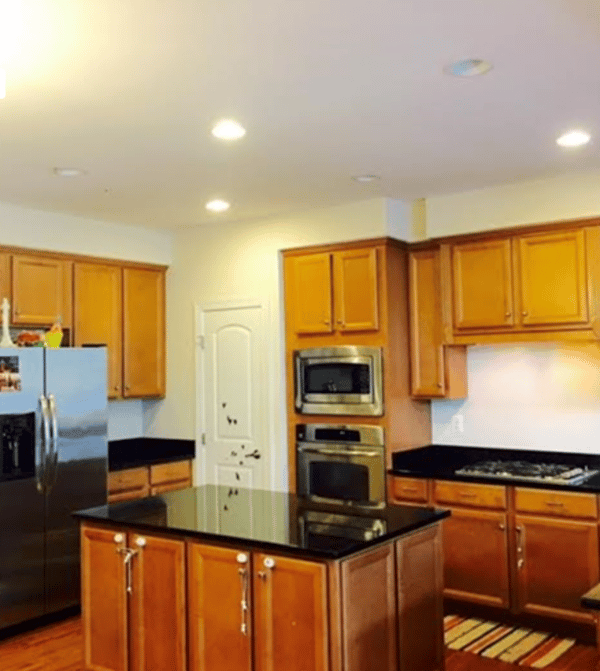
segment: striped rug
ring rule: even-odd
[[[547,632],[539,632],[526,628],[519,628],[474,618],[466,618],[455,615],[449,615],[444,618],[445,644],[448,649],[466,651],[505,662],[538,669],[542,669],[554,662],[575,644],[575,639],[564,639]]]

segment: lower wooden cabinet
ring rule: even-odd
[[[191,538],[181,540],[83,523],[81,535],[82,559],[82,606],[85,653],[84,664],[86,671],[221,671],[361,671],[380,668],[392,671],[443,671],[440,528],[438,524],[340,560],[322,561],[206,544]]]
[[[107,482],[108,502],[113,503],[138,499],[187,488],[192,486],[191,460],[182,460],[180,461],[108,472]]]
[[[591,612],[581,608],[580,601],[583,594],[600,581],[599,566],[598,524],[591,522],[517,515],[515,519],[517,571],[517,598],[519,610],[530,614],[563,618],[575,621],[594,623],[594,616]]]
[[[498,512],[452,508],[452,516],[444,522],[442,530],[444,554],[444,594],[449,597],[491,606],[508,608],[510,604],[509,577],[508,528],[506,513]]]
[[[172,671],[187,671],[186,633],[185,546],[183,541],[83,526],[81,537],[82,561],[82,616],[84,635],[84,666],[90,671],[147,671],[151,669],[168,669]]]

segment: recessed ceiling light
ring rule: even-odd
[[[358,175],[351,178],[354,180],[363,183],[375,181],[380,179],[380,176],[374,175]]]
[[[82,170],[77,168],[63,168],[57,167],[52,171],[58,176],[70,178],[75,177],[81,176],[86,173]]]
[[[582,146],[588,143],[591,138],[590,134],[584,131],[578,130],[573,130],[564,134],[557,138],[556,142],[559,146],[567,148],[574,148]]]
[[[454,62],[445,67],[444,71],[448,74],[459,77],[469,77],[486,74],[488,72],[492,69],[492,64],[489,62],[482,59],[476,59],[466,59]]]
[[[213,212],[222,212],[227,210],[231,206],[228,202],[218,199],[216,199],[207,203],[205,207],[209,210]]]
[[[212,135],[219,139],[228,140],[234,140],[242,138],[246,134],[246,130],[237,122],[231,119],[223,119],[216,124],[212,129]]]

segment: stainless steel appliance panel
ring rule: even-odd
[[[21,380],[21,392],[0,392],[0,415],[22,415],[33,412],[35,419],[34,452],[35,474],[26,478],[0,479],[0,628],[16,624],[44,614],[44,571],[45,559],[44,512],[45,498],[38,488],[43,479],[43,445],[41,429],[40,397],[43,391],[43,352],[42,348],[18,349],[0,348],[0,357],[18,357]]]
[[[106,348],[61,348],[46,350],[46,394],[49,401],[52,423],[52,446],[48,459],[46,519],[46,607],[48,612],[56,611],[79,603],[80,587],[78,525],[70,514],[76,510],[106,504],[107,452],[107,425]]]
[[[303,414],[377,416],[383,415],[383,368],[381,347],[347,346],[324,348],[313,348],[298,350],[295,354],[295,408]]]

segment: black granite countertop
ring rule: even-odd
[[[538,488],[594,493],[600,493],[600,472],[580,484],[563,484],[544,481],[527,481],[508,477],[504,478],[466,475],[457,475],[455,471],[476,462],[491,460],[515,460],[551,464],[566,464],[584,468],[600,470],[600,455],[562,452],[474,447],[465,447],[441,445],[430,445],[409,451],[397,452],[392,455],[392,467],[388,472],[393,475],[412,477],[499,484]]]
[[[600,583],[591,589],[582,596],[581,601],[581,605],[586,608],[597,610],[600,610]]]
[[[324,559],[338,559],[437,522],[450,515],[448,511],[422,507],[391,505],[370,515],[358,515],[350,518],[351,522],[367,524],[372,531],[367,537],[357,538],[356,526],[340,524],[341,519],[337,518],[338,524],[325,530],[322,526],[313,524],[315,513],[325,520],[336,521],[329,511],[307,504],[306,500],[291,493],[208,485],[180,490],[141,500],[106,505],[75,512],[74,516],[81,519],[150,532],[169,533],[191,537],[214,543]]]
[[[195,444],[193,440],[138,437],[136,438],[108,441],[108,465],[109,471],[115,471],[161,463],[191,459],[195,458]]]

